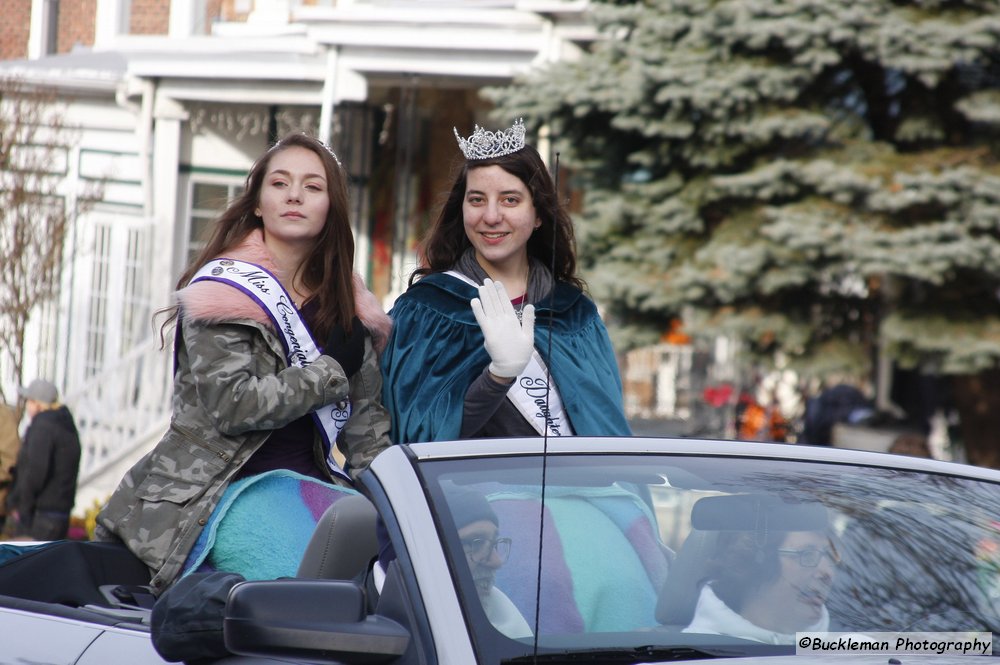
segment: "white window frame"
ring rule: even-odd
[[[228,204],[243,191],[246,177],[245,172],[219,173],[194,169],[186,175],[184,217],[184,232],[182,240],[183,252],[183,265],[187,266],[194,257],[204,246],[203,240],[192,236],[196,229],[196,219],[210,221],[218,217]],[[220,201],[218,207],[195,207],[195,188],[200,185],[226,187],[226,201]]]

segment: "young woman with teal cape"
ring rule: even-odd
[[[572,221],[560,205],[552,178],[536,149],[524,143],[525,128],[521,120],[508,129],[491,133],[478,127],[468,140],[455,134],[465,158],[446,202],[422,247],[423,265],[412,274],[409,289],[397,299],[392,310],[393,330],[382,358],[384,406],[390,411],[394,443],[505,436],[560,435],[630,435],[622,404],[622,385],[615,355],[597,308],[585,293],[577,275]]]

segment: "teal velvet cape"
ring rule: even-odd
[[[478,294],[474,287],[452,276],[436,272],[422,278],[397,299],[390,313],[394,321],[392,333],[381,359],[384,380],[383,399],[392,419],[391,437],[394,443],[453,440],[460,436],[466,390],[491,361],[483,345],[483,335],[469,304]],[[575,435],[631,435],[623,410],[621,377],[611,343],[593,302],[578,289],[568,284],[556,283],[554,297],[545,296],[536,306],[535,345],[551,371]],[[549,325],[552,329],[550,356],[549,349]]]

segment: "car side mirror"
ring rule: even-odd
[[[317,663],[386,663],[398,658],[406,651],[410,638],[406,628],[392,620],[378,615],[366,615],[364,589],[352,581],[290,579],[242,582],[233,587],[228,598],[223,628],[226,648],[235,654],[252,656],[298,658]]]

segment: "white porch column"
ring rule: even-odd
[[[178,218],[180,146],[183,122],[187,121],[187,114],[180,104],[158,92],[154,110],[155,123],[153,137],[153,208],[154,226],[153,243],[156,250],[153,254],[151,289],[150,297],[154,308],[170,305],[170,298],[177,277],[182,267],[178,258],[179,234],[177,230],[182,221]]]
[[[37,59],[45,56],[49,47],[48,41],[49,25],[53,19],[50,0],[32,0],[30,19],[28,49],[27,58],[32,59]]]
[[[247,22],[251,23],[275,25],[288,24],[291,11],[291,3],[287,0],[255,0],[254,5],[254,10],[248,15]]]
[[[193,0],[171,0],[170,5],[169,23],[168,32],[169,36],[180,38],[192,36],[195,32],[196,18],[196,7],[197,3]]]
[[[121,34],[127,34],[128,16],[128,6],[125,0],[97,0],[95,23],[94,50],[105,50],[111,48],[117,36]]]
[[[327,64],[321,101],[321,112],[319,124],[319,139],[330,146],[331,128],[337,95],[338,75],[340,47],[335,46],[327,50]]]

